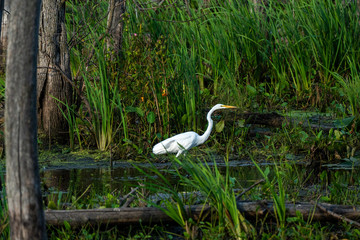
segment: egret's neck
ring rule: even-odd
[[[203,144],[209,137],[211,133],[213,126],[213,121],[211,117],[212,113],[216,110],[211,109],[208,113],[207,116],[208,126],[204,134],[200,136],[200,143],[198,144]]]

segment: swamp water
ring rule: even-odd
[[[159,178],[149,170],[152,167],[156,167],[160,172],[166,176],[168,180],[175,185],[177,184],[177,178],[166,172],[174,170],[171,163],[155,163],[151,164],[147,163],[136,163],[132,164],[124,162],[115,162],[113,167],[82,168],[78,166],[70,168],[65,167],[54,167],[40,171],[41,180],[45,188],[57,191],[67,191],[70,189],[75,190],[79,193],[84,191],[91,185],[96,192],[103,192],[106,188],[108,191],[123,190],[124,194],[132,188],[145,180],[146,176],[138,170],[135,166],[140,168],[150,175],[154,179]],[[256,181],[261,178],[261,174],[257,170],[250,161],[235,161],[237,160],[229,162],[229,175],[234,178],[244,187],[249,186]],[[217,166],[224,175],[226,170],[224,162],[217,161]],[[207,162],[211,167],[214,163],[212,162]]]
[[[59,152],[48,156],[47,153],[40,155],[40,174],[42,187],[45,197],[53,197],[59,194],[66,198],[65,195],[78,197],[85,192],[92,192],[98,194],[110,193],[116,191],[124,195],[130,192],[132,187],[139,186],[139,183],[143,183],[148,178],[135,167],[140,168],[150,175],[150,178],[157,180],[159,177],[150,170],[153,167],[159,170],[173,186],[178,186],[178,179],[168,172],[174,171],[174,167],[171,162],[171,156],[163,156],[160,163],[158,159],[151,159],[147,162],[131,161],[113,161],[111,168],[108,156],[101,156],[93,157],[90,155],[85,156],[81,153],[63,153]],[[326,180],[328,185],[332,182],[337,182],[345,186],[358,186],[360,183],[360,171],[358,171],[360,164],[360,157],[342,160],[336,164],[323,165],[323,169],[327,172]],[[254,183],[263,178],[262,176],[251,160],[241,160],[234,155],[228,162],[229,176],[236,180],[236,187],[240,192]],[[287,183],[298,180],[295,179],[300,176],[304,180],[307,174],[304,156],[297,156],[289,154],[284,161],[286,173],[286,179]],[[226,173],[226,167],[225,162],[222,156],[211,155],[200,157],[207,161],[208,165],[212,166],[215,160],[217,166],[224,176]],[[269,178],[273,180],[275,175],[274,166],[274,161],[256,160],[263,170],[268,166],[270,167],[270,173]],[[0,176],[5,177],[5,160],[0,163]],[[298,176],[293,173],[289,173],[287,167],[296,168]],[[186,191],[179,186],[179,191]],[[303,195],[308,195],[305,191]]]
[[[90,187],[92,191],[99,194],[119,191],[124,195],[131,191],[131,187],[135,187],[144,182],[148,178],[135,167],[139,167],[151,176],[150,177],[156,181],[159,177],[150,170],[153,167],[159,170],[167,179],[174,186],[178,185],[178,179],[168,172],[173,171],[174,167],[169,161],[162,163],[137,163],[121,162],[117,161],[113,162],[113,167],[110,168],[108,162],[84,167],[77,165],[71,165],[53,166],[41,169],[40,173],[42,185],[44,190],[48,194],[52,193],[75,194],[79,196]],[[263,178],[251,160],[238,160],[234,158],[229,161],[229,176],[237,180],[237,187],[240,187],[239,192],[248,187],[257,181]],[[330,165],[324,168],[327,173],[326,177],[327,185],[335,181],[345,185],[343,186],[351,185],[351,179],[360,179],[360,173],[356,170],[357,166],[349,161],[342,161],[341,163]],[[286,164],[298,169],[298,174],[303,175],[307,174],[305,168],[305,164],[301,156],[297,157],[291,156],[291,160],[287,160]],[[261,161],[258,163],[263,170],[268,166],[270,167],[270,179],[274,178],[274,161]],[[225,176],[226,170],[225,162],[221,159],[216,159],[216,165]],[[214,165],[214,159],[208,161],[209,166]],[[289,178],[296,178],[295,174]],[[179,191],[183,190],[180,185]],[[284,180],[289,182],[289,179]]]

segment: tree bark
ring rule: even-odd
[[[153,207],[140,207],[136,208],[91,209],[81,210],[49,210],[45,211],[46,224],[53,225],[63,225],[65,221],[76,227],[83,226],[87,224],[115,224],[119,225],[134,224],[139,224],[140,220],[142,224],[152,224],[162,222],[172,222],[174,221],[160,209]],[[296,217],[298,211],[302,215],[304,220],[321,221],[336,221],[344,220],[338,216],[352,220],[359,219],[360,215],[360,209],[358,206],[340,205],[335,205],[322,203],[320,209],[314,204],[306,202],[301,202],[297,203],[285,203],[286,217]],[[267,201],[259,201],[255,202],[247,201],[237,201],[237,207],[246,219],[274,218],[275,212],[273,202]],[[201,205],[193,205],[186,207],[190,217],[196,221],[210,215],[210,207]],[[323,211],[324,207],[327,211]]]
[[[1,37],[1,33],[2,21],[2,14],[4,7],[4,0],[0,0],[0,35]]]
[[[0,0],[0,73],[4,73],[5,71],[5,64],[6,52],[5,52],[7,45],[8,25],[9,20],[10,4],[10,0]]]
[[[7,31],[9,23],[10,13],[10,0],[1,0],[2,4],[3,4],[1,9],[2,15],[2,17],[0,17],[1,23],[2,26],[0,27],[2,31],[1,32],[0,36],[1,36],[0,40],[0,44],[4,47],[5,47],[8,45],[6,44],[7,40],[7,36],[8,31]],[[0,14],[1,16],[1,12]]]
[[[47,239],[46,235],[44,215],[42,203],[39,172],[38,168],[37,141],[36,96],[36,69],[38,45],[39,16],[41,0],[24,1],[22,0],[11,0],[10,10],[12,9],[9,27],[8,46],[8,52],[6,76],[5,127],[6,161],[6,186],[10,224],[10,231],[11,239]]]
[[[111,52],[113,57],[118,57],[121,51],[123,35],[123,27],[124,23],[123,20],[123,16],[126,10],[126,0],[110,0],[108,13],[107,28],[109,32],[110,37],[107,40],[107,47],[110,52]]]
[[[70,61],[65,25],[65,1],[59,0],[43,0],[41,14],[39,48],[39,59],[37,91],[38,115],[39,128],[50,138],[59,140],[68,138],[68,124],[66,120],[63,116],[59,106],[65,110],[65,107],[54,98],[58,99],[70,105],[72,104],[72,91],[71,80]]]

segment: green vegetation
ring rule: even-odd
[[[8,220],[7,204],[5,191],[0,191],[0,238],[4,239],[8,239],[10,236]],[[5,180],[3,175],[1,171],[0,173],[0,190],[4,188],[5,188],[4,180]]]
[[[154,167],[152,169],[162,182],[146,182],[145,187],[156,194],[162,194],[170,196],[170,197],[161,201],[161,204],[155,206],[161,209],[181,226],[185,229],[184,236],[189,239],[194,239],[198,238],[199,228],[218,236],[230,236],[236,239],[241,239],[252,236],[255,233],[251,226],[237,209],[236,200],[234,191],[235,183],[235,179],[229,176],[229,171],[228,162],[226,162],[226,172],[223,176],[218,169],[215,160],[212,168],[205,160],[205,162],[188,158],[173,158],[173,162],[175,171],[172,170],[168,172],[179,179],[178,184],[185,187],[186,190],[190,190],[195,196],[183,196],[174,189],[172,184],[167,180],[165,176]],[[209,204],[215,211],[217,216],[211,223],[204,224],[202,220],[196,223],[188,216],[184,205],[185,199],[196,201],[198,196],[203,196],[207,199],[202,203]],[[143,171],[141,172],[151,180],[151,175]],[[194,204],[191,201],[187,200],[188,205]],[[148,203],[154,205],[153,201]]]
[[[268,1],[254,5],[255,1],[245,0],[207,1],[197,0],[181,1],[171,0],[161,1],[161,5],[155,1],[127,1],[127,9],[123,19],[123,39],[121,52],[117,56],[108,46],[107,18],[108,0],[87,1],[71,0],[66,2],[66,22],[71,58],[71,68],[77,102],[71,106],[59,100],[58,105],[67,105],[63,113],[68,122],[70,142],[54,155],[44,150],[40,156],[43,167],[72,162],[89,165],[103,167],[114,159],[142,161],[149,158],[154,161],[151,149],[154,144],[176,133],[192,130],[201,133],[206,129],[206,110],[218,103],[238,106],[241,112],[276,112],[296,120],[262,134],[237,116],[226,113],[217,117],[216,134],[211,135],[206,145],[194,149],[185,157],[178,158],[168,157],[172,167],[164,169],[138,167],[141,178],[131,181],[135,185],[141,185],[131,206],[157,206],[176,221],[183,229],[179,236],[189,239],[221,239],[225,237],[239,239],[301,239],[360,238],[360,231],[346,222],[336,225],[305,221],[299,213],[297,217],[287,218],[285,212],[285,202],[316,201],[338,204],[360,205],[359,195],[360,177],[358,173],[359,162],[360,78],[360,39],[359,8],[355,3],[338,0]],[[106,188],[97,188],[95,183],[85,187],[74,184],[65,192],[50,188],[44,203],[48,209],[79,209],[113,207],[121,207],[129,186],[117,190],[110,187],[113,178],[111,170],[103,170],[101,181],[108,183]],[[108,231],[96,226],[86,226],[75,230],[66,222],[63,228],[48,228],[49,239],[142,239],[154,237],[169,239],[176,237],[166,226],[142,226],[124,231],[114,227]],[[262,218],[249,222],[236,208],[236,193],[260,178],[266,179],[263,183],[245,193],[241,199],[259,200],[270,199],[274,201],[276,213],[274,223]],[[195,221],[188,216],[184,206],[197,202],[209,204],[219,218]],[[249,173],[239,176],[237,169],[232,171],[231,160],[234,155],[238,159],[248,159],[258,175],[251,180]],[[6,211],[5,191],[0,192],[0,239],[9,237],[8,218]],[[0,102],[4,101],[5,77],[0,75]],[[154,203],[149,196],[163,193],[170,197]],[[195,199],[194,193],[201,193],[203,199]],[[40,137],[40,149],[47,148]],[[311,124],[320,123],[320,128],[312,128]],[[96,153],[89,157],[88,148]],[[335,128],[322,128],[322,123],[325,127],[329,124]]]
[[[238,106],[247,111],[287,111],[291,109],[306,109],[334,113],[339,117],[354,116],[356,128],[359,116],[359,63],[360,28],[358,22],[356,4],[315,0],[282,2],[270,1],[265,5],[254,6],[252,1],[191,1],[187,4],[175,1],[167,1],[160,6],[153,2],[127,3],[127,11],[124,17],[124,26],[122,52],[117,57],[106,46],[106,23],[107,1],[86,2],[73,0],[67,4],[67,26],[71,49],[71,62],[72,72],[83,100],[73,113],[72,122],[76,122],[78,127],[70,130],[71,140],[78,134],[76,141],[83,146],[96,146],[102,150],[107,150],[111,144],[121,155],[131,150],[141,154],[148,154],[153,144],[175,133],[187,130],[204,131],[205,114],[201,111],[219,102]],[[231,133],[225,132],[220,142],[228,140]],[[233,141],[234,146],[239,141]]]

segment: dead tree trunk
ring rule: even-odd
[[[37,140],[36,97],[36,70],[38,46],[39,15],[41,3],[41,0],[26,1],[20,0],[11,0],[11,4],[10,9],[12,9],[9,27],[7,68],[6,75],[5,130],[6,156],[6,189],[8,198],[8,206],[10,221],[10,228],[11,239],[47,239],[46,235],[44,213],[42,206],[39,171],[38,169]]]
[[[55,139],[60,140],[68,138],[68,124],[59,107],[60,105],[65,110],[64,106],[53,98],[58,99],[70,105],[72,104],[72,91],[71,80],[70,61],[65,25],[65,1],[59,0],[43,0],[40,23],[39,56],[37,92],[37,103],[39,128],[51,139]]]
[[[0,54],[0,73],[4,73],[5,71],[5,65],[6,51],[7,43],[8,27],[10,7],[10,0],[0,0],[0,5],[3,4],[0,7]]]
[[[4,0],[0,0],[0,35],[1,37],[1,33],[2,19],[2,14],[4,7]]]
[[[108,13],[107,28],[109,32],[110,37],[107,40],[107,46],[108,50],[112,53],[113,58],[118,57],[121,51],[122,42],[123,36],[123,27],[124,23],[123,20],[124,14],[126,10],[126,0],[110,0]]]

